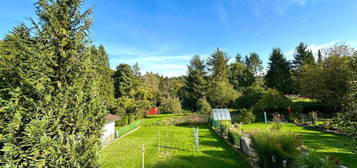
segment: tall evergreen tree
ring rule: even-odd
[[[242,54],[237,53],[237,54],[235,58],[236,62],[240,63],[244,63],[244,61],[241,55]]]
[[[230,65],[229,82],[232,84],[234,89],[239,90],[243,89],[244,87],[248,87],[254,84],[255,80],[254,75],[248,67],[244,64],[237,62]]]
[[[229,59],[226,53],[223,51],[219,49],[216,49],[213,54],[210,55],[207,62],[208,67],[211,72],[211,74],[212,80],[217,81],[227,81],[228,79],[228,63]]]
[[[292,67],[293,67],[295,71],[299,71],[298,70],[303,64],[307,64],[312,65],[315,63],[312,51],[307,49],[307,47],[309,47],[302,42],[296,47],[295,52],[294,59],[292,63]]]
[[[186,78],[185,85],[185,89],[187,92],[189,96],[188,98],[190,101],[194,111],[196,111],[197,110],[196,103],[199,99],[204,97],[206,96],[207,88],[207,76],[206,68],[204,62],[200,57],[199,55],[195,55],[191,60],[190,65],[188,65],[188,74]]]
[[[283,93],[291,93],[292,89],[291,70],[289,62],[285,59],[283,54],[281,50],[278,48],[273,48],[271,56],[270,54],[268,71],[265,77],[266,85],[271,88],[273,88]]]
[[[1,52],[1,61],[5,66],[0,69],[1,83],[5,83],[0,90],[0,109],[1,127],[6,128],[1,131],[0,141],[4,145],[2,150],[4,156],[0,158],[0,167],[99,167],[97,158],[102,128],[106,111],[104,104],[100,98],[98,83],[99,75],[95,70],[95,66],[92,61],[89,49],[88,33],[91,25],[90,10],[81,11],[82,0],[40,0],[35,4],[38,22],[34,21],[34,33],[24,26],[17,27],[6,38],[5,50]]]
[[[320,48],[318,51],[318,55],[317,64],[322,64],[323,60]]]
[[[262,62],[261,59],[260,59],[258,54],[253,52],[249,54],[249,58],[247,55],[246,60],[246,64],[249,69],[253,72],[256,77],[260,71],[261,72],[263,68],[262,66]]]
[[[137,61],[133,66],[132,68],[134,75],[138,78],[142,77],[141,76],[140,69],[140,67]]]
[[[98,49],[94,46],[91,47],[91,55],[93,60],[92,60],[94,64],[96,67],[95,69],[98,74],[100,79],[98,79],[98,85],[102,99],[108,109],[112,108],[114,101],[114,82],[113,77],[112,79],[113,73],[111,69],[110,70],[109,61],[108,54],[107,54],[103,45],[99,45]]]
[[[114,80],[114,92],[115,98],[117,98],[125,96],[129,96],[129,94],[132,88],[135,77],[130,65],[126,64],[121,64],[119,65],[118,65],[115,72],[113,76]]]

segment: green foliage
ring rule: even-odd
[[[90,49],[93,64],[97,67],[95,69],[99,76],[98,82],[98,86],[100,91],[100,95],[103,102],[104,102],[106,107],[110,110],[114,107],[114,81],[112,77],[113,73],[109,65],[109,59],[107,54],[104,48],[105,47],[101,45],[97,48],[93,45]]]
[[[307,65],[311,65],[315,64],[315,63],[312,51],[307,49],[307,47],[309,47],[302,42],[296,47],[294,57],[294,60],[292,62],[293,65],[292,66],[294,67],[295,71],[299,71],[298,70],[301,66],[305,64]]]
[[[242,134],[243,134],[240,129],[234,128],[230,128],[228,132],[228,138],[232,144],[237,145],[239,146],[240,144],[240,139],[242,138]]]
[[[285,59],[281,49],[277,48],[274,48],[271,55],[270,56],[269,61],[269,65],[267,73],[265,77],[266,85],[270,88],[276,89],[280,92],[285,93],[291,93],[293,90],[293,83],[291,77],[291,70],[289,62]]]
[[[207,118],[205,115],[197,114],[187,114],[189,115],[179,116],[174,116],[163,119],[153,123],[149,125],[144,125],[147,126],[172,126],[187,125],[191,126],[194,125],[198,125],[207,124]]]
[[[245,63],[249,70],[251,70],[255,76],[258,76],[259,72],[261,72],[263,68],[262,64],[262,60],[260,59],[258,54],[253,52],[249,54],[249,57],[246,56],[245,61]]]
[[[255,131],[251,133],[252,147],[257,154],[259,158],[259,166],[263,168],[279,167],[283,167],[283,160],[286,160],[288,165],[290,164],[295,157],[299,153],[297,149],[302,143],[301,139],[297,134],[279,129],[271,130],[266,129],[261,131]],[[274,164],[272,157],[274,156],[275,160]]]
[[[159,101],[159,93],[160,91],[159,86],[160,82],[160,78],[157,74],[151,73],[146,73],[142,78],[143,82],[142,82],[144,87],[145,87],[148,92],[152,95],[152,101],[155,106]]]
[[[239,97],[235,100],[235,104],[236,108],[240,109],[245,108],[251,108],[262,98],[264,93],[262,89],[250,88],[248,88],[243,91],[243,95]]]
[[[230,65],[229,72],[229,82],[233,85],[234,89],[239,90],[240,90],[245,87],[248,87],[254,84],[255,80],[253,72],[248,67],[241,63],[239,63],[237,62]]]
[[[346,165],[350,167],[356,167],[357,161],[354,156],[357,153],[352,151],[356,151],[356,140],[350,137],[346,136],[342,136],[335,134],[328,133],[323,131],[319,131],[314,129],[308,129],[305,127],[296,126],[295,124],[291,123],[285,123],[280,125],[282,130],[292,131],[302,137],[304,141],[304,145],[310,150],[315,150],[320,154],[326,155],[326,153],[332,153],[338,158]],[[252,124],[244,125],[240,127],[243,131],[248,132],[255,130],[260,130],[264,129],[268,127],[268,128],[275,124],[254,123]],[[302,145],[300,149],[304,149]]]
[[[211,72],[212,76],[211,77],[213,81],[226,81],[228,78],[228,73],[229,69],[228,64],[229,59],[226,53],[223,51],[219,49],[216,49],[210,56],[208,59],[207,63],[208,67]]]
[[[188,74],[186,78],[185,86],[185,90],[188,94],[187,93],[188,96],[184,98],[191,100],[189,101],[191,102],[199,102],[197,101],[205,96],[206,96],[207,90],[207,83],[208,85],[207,78],[207,73],[205,69],[205,65],[203,59],[202,61],[199,55],[195,55],[192,59],[189,66],[188,67]],[[199,110],[199,105],[197,105],[193,104],[192,107],[193,111]]]
[[[299,104],[300,103],[295,102],[293,104],[292,102],[291,108],[290,108],[292,113],[299,114],[301,114],[303,112],[304,106]]]
[[[307,114],[312,111],[315,111],[324,116],[331,116],[331,114],[335,113],[334,109],[333,107],[326,104],[321,103],[321,102],[312,101],[310,102],[293,102],[291,107],[293,112],[297,113],[301,112],[303,114]]]
[[[199,100],[198,98],[197,104],[198,108],[198,112],[205,115],[209,115],[212,109],[211,105],[208,102],[205,98],[200,98]]]
[[[167,99],[163,99],[160,104],[160,113],[165,114],[169,113],[172,114],[177,114],[182,113],[182,109],[181,104],[178,98],[165,98]]]
[[[343,108],[343,104],[348,93],[349,83],[353,77],[353,66],[351,63],[353,59],[354,50],[345,45],[335,46],[331,48],[326,51],[326,58],[319,65],[302,66],[301,71],[297,77],[299,87],[302,94],[313,98],[319,101],[329,105],[333,106],[335,111],[339,111]]]
[[[301,154],[294,160],[293,167],[296,168],[303,168],[301,167],[308,168],[338,168],[339,166],[339,161],[336,159],[330,156],[328,157],[324,157],[314,151],[309,151],[311,152]]]
[[[224,107],[228,107],[232,105],[233,101],[238,97],[238,93],[237,91],[233,89],[233,87],[229,82],[225,81],[218,81],[211,84],[208,90],[208,96],[207,96],[210,103],[214,108]]]
[[[118,98],[124,96],[129,96],[129,94],[133,86],[134,78],[134,74],[129,64],[121,64],[119,65],[118,65],[115,72],[113,76],[114,80],[115,98]]]
[[[249,124],[255,121],[255,116],[252,111],[252,109],[242,109],[240,110],[239,119],[238,119],[241,123],[245,124]]]
[[[283,95],[282,95],[277,91],[272,89],[268,89],[270,90],[267,90],[263,97],[254,105],[253,110],[259,119],[263,119],[263,112],[267,112],[267,117],[270,117],[270,115],[268,114],[272,114],[276,112],[286,114],[286,113],[288,110],[289,105],[290,107],[291,101]]]
[[[39,0],[35,5],[38,18],[33,21],[33,27],[29,28],[23,25],[17,27],[7,35],[1,47],[0,56],[0,121],[0,146],[3,153],[0,159],[0,167],[99,167],[97,156],[100,145],[100,138],[105,116],[107,111],[106,102],[101,99],[106,95],[99,90],[104,84],[100,82],[105,78],[99,69],[105,69],[102,64],[95,65],[94,58],[99,55],[92,54],[88,46],[90,46],[88,35],[91,23],[90,15],[92,10],[81,10],[82,0],[65,1]]]

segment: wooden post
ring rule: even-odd
[[[266,112],[264,112],[265,124],[267,124],[267,117]]]
[[[144,165],[144,157],[145,153],[144,155],[145,151],[145,148],[143,143],[142,146],[142,168],[146,167]]]

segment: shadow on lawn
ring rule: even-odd
[[[169,149],[177,150],[182,151],[187,151],[189,150],[185,150],[180,148],[172,147],[168,146],[160,145],[160,148]],[[158,147],[158,145],[155,145],[155,147]]]
[[[235,159],[230,155],[226,154],[226,151],[225,151],[211,150],[213,151],[208,151],[202,152],[206,155],[194,156],[196,155],[190,156],[180,156],[174,157],[170,159],[162,161],[160,161],[152,167],[157,168],[203,168],[207,167],[212,168],[223,168],[221,167],[228,168],[248,168],[250,167],[247,163],[242,160]]]
[[[304,127],[303,127],[301,131],[298,131],[298,134],[303,137],[304,143],[307,146],[311,149],[315,149],[319,153],[323,155],[332,155],[336,157],[343,162],[343,163],[352,167],[357,167],[357,154],[351,152],[357,147],[352,144],[352,138],[331,133],[329,133],[318,131],[312,128]]]

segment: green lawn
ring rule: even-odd
[[[345,164],[351,167],[357,167],[357,154],[352,152],[355,147],[356,143],[352,143],[352,139],[344,136],[339,136],[334,134],[326,133],[308,128],[296,126],[292,124],[283,124],[282,127],[283,129],[287,129],[297,133],[303,138],[305,144],[309,149],[313,149],[322,154],[331,154],[335,156],[339,159]],[[256,123],[243,126],[242,129],[245,131],[256,129],[263,129],[267,127],[264,123]]]
[[[175,168],[194,168],[199,167],[222,168],[246,168],[251,167],[242,159],[212,131],[206,125],[199,126],[200,136],[200,148],[199,152],[195,152],[195,147],[193,143],[193,138],[192,127],[188,126],[147,126],[161,119],[166,116],[160,116],[144,120],[143,126],[133,133],[116,141],[109,145],[103,148],[100,155],[100,159],[103,167],[113,168],[117,167],[128,168],[136,168],[141,166],[141,145],[145,143],[145,167],[150,168]],[[159,140],[158,135],[160,131],[160,149],[158,145]]]

